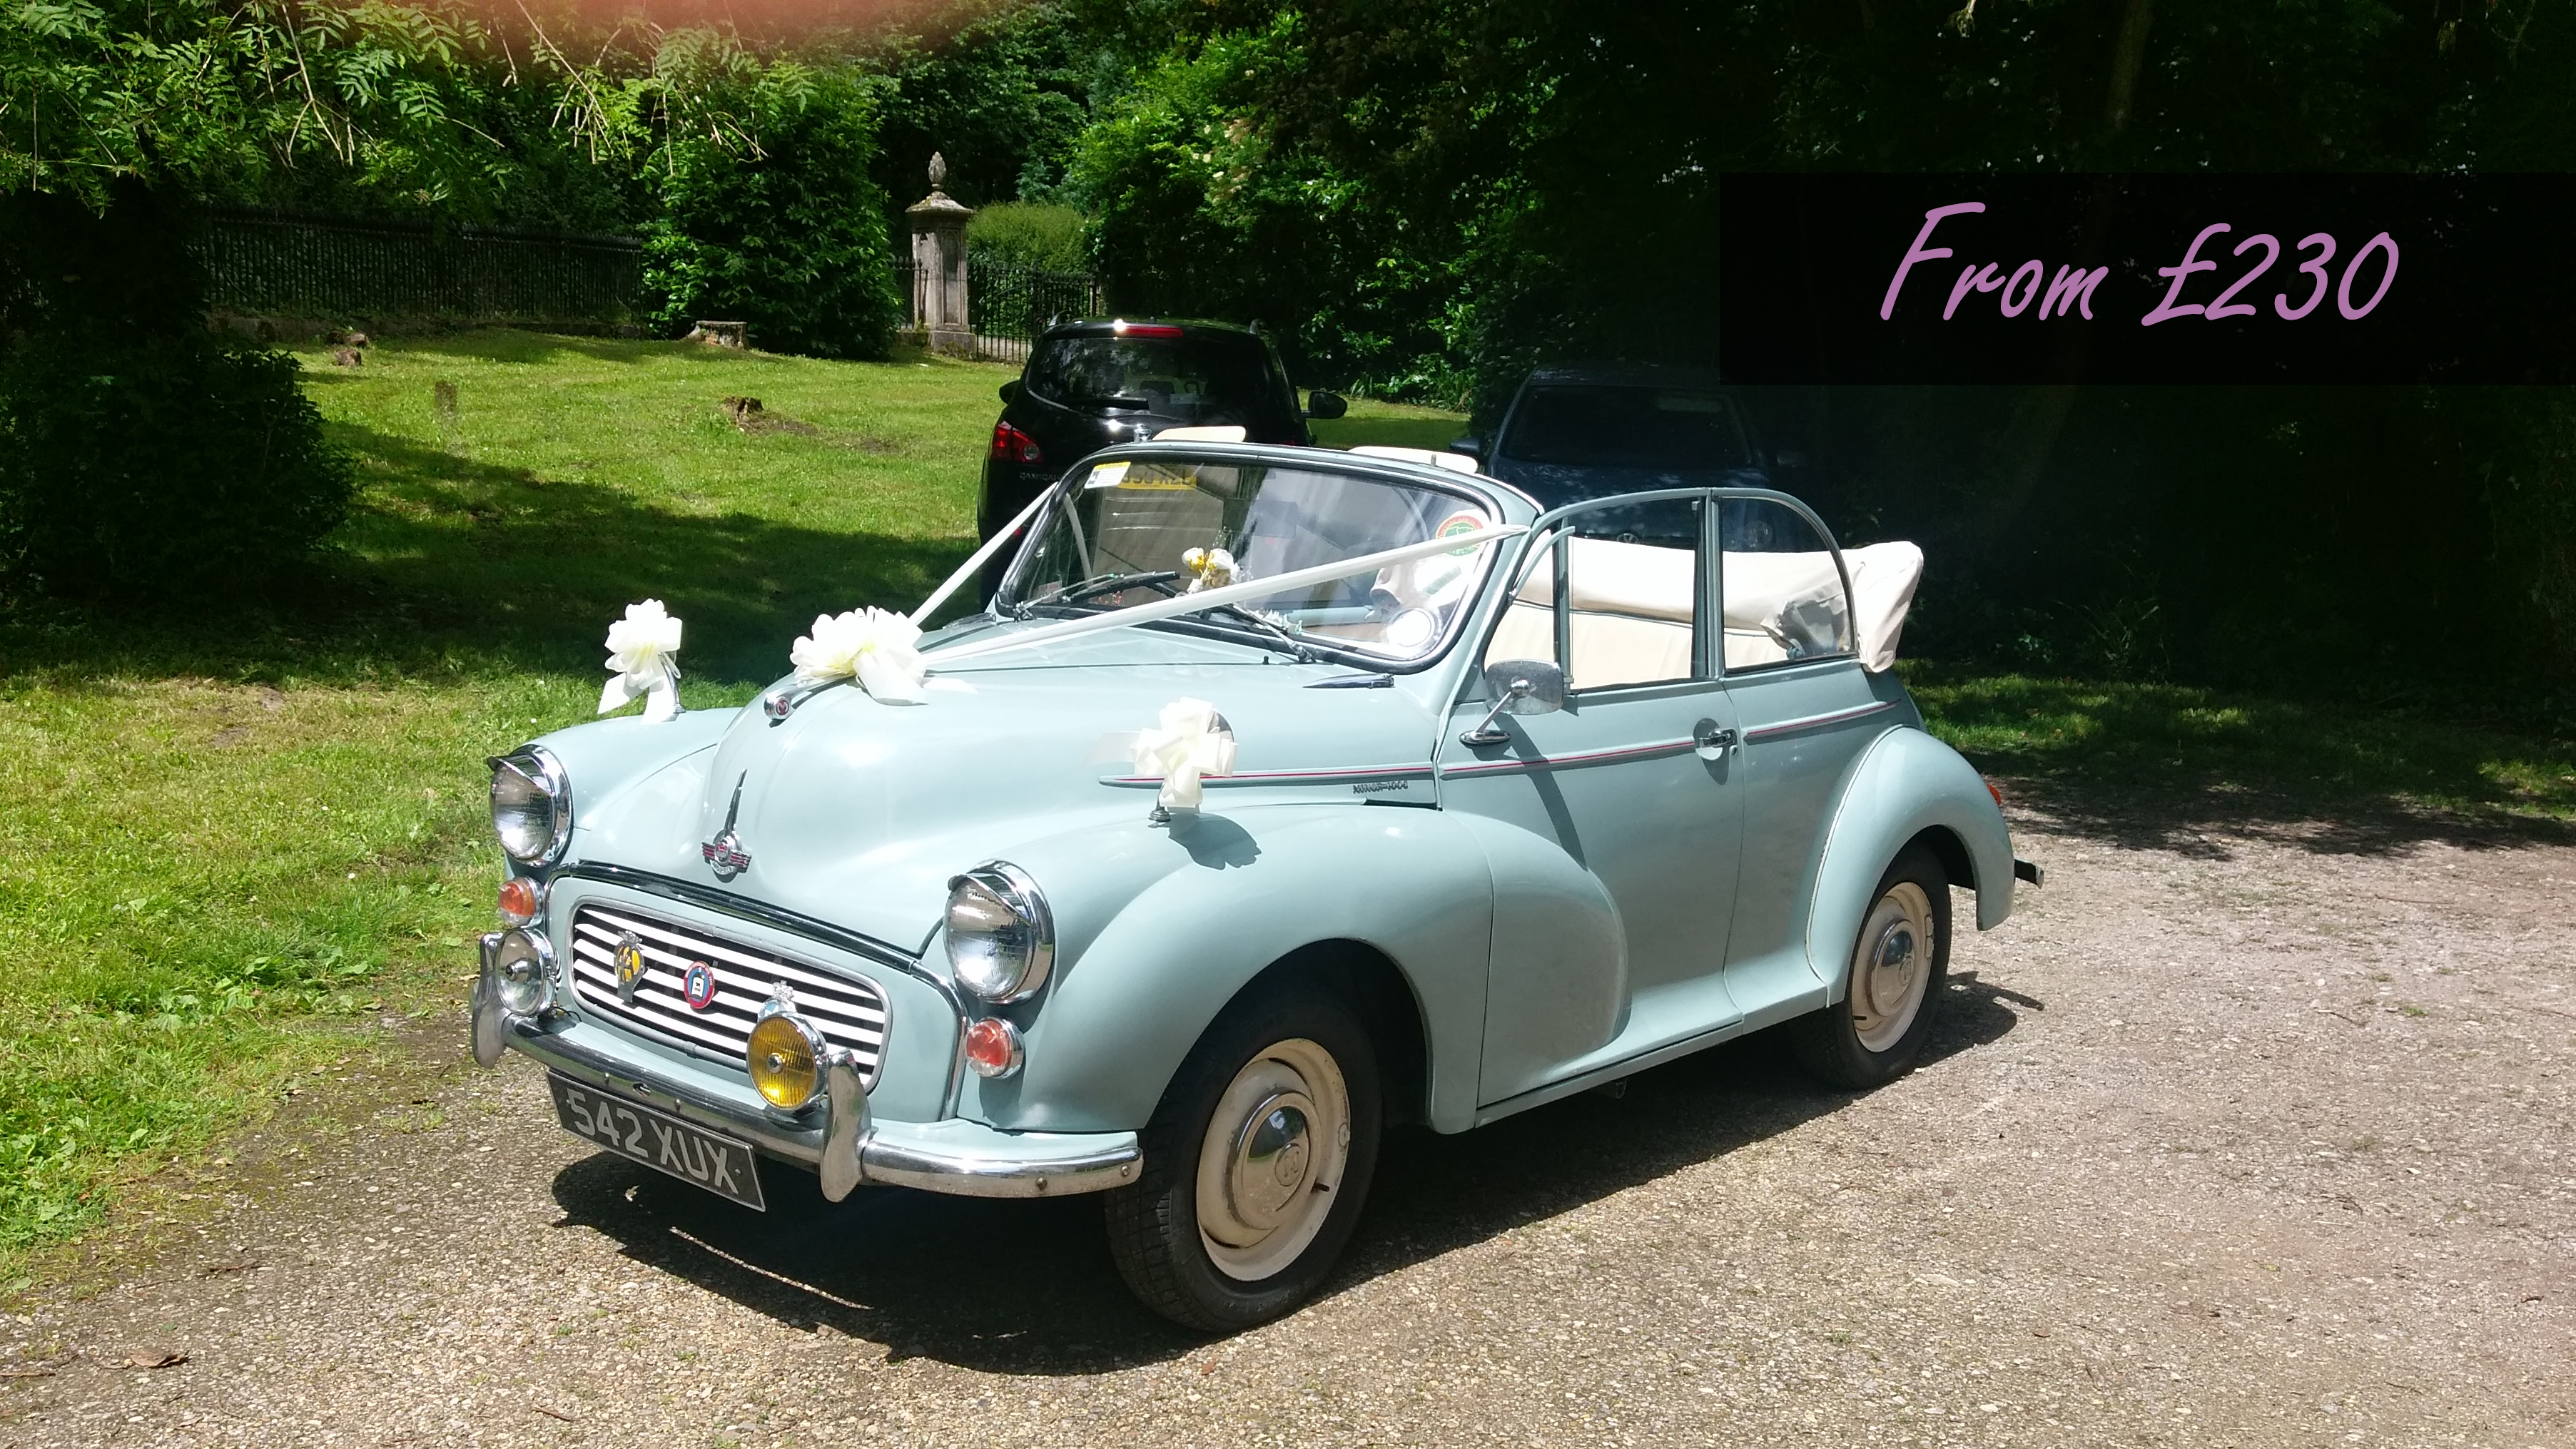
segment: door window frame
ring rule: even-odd
[[[1496,572],[1504,586],[1481,646],[1471,657],[1479,662],[1469,679],[1480,680],[1486,654],[1543,552],[1550,558],[1555,584],[1552,603],[1554,663],[1566,672],[1568,700],[1712,683],[1720,677],[1713,669],[1723,651],[1711,649],[1711,607],[1717,597],[1712,549],[1714,509],[1710,500],[1725,490],[1697,487],[1635,492],[1579,501],[1548,510],[1531,524],[1527,540],[1509,570]],[[1571,669],[1571,592],[1568,569],[1570,533],[1556,526],[1563,519],[1607,508],[1687,499],[1700,505],[1692,629],[1692,672],[1689,676],[1585,688]]]
[[[1819,516],[1801,500],[1774,489],[1723,487],[1706,490],[1711,501],[1703,513],[1703,537],[1716,624],[1713,637],[1715,677],[1736,678],[1770,673],[1794,667],[1856,659],[1858,655],[1857,620],[1849,568],[1837,539]],[[1721,503],[1736,500],[1770,502],[1786,507],[1813,527],[1833,561],[1842,592],[1846,647],[1836,652],[1732,669],[1725,667],[1723,655],[1724,593]]]

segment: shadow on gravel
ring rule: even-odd
[[[2336,855],[2399,855],[2425,845],[2440,844],[2471,851],[2576,844],[2576,826],[2559,820],[2486,810],[2460,811],[2368,799],[2328,801],[2228,787],[2192,791],[2079,779],[2002,777],[2009,799],[2047,814],[2051,828],[2133,850],[2152,850],[2211,860],[2232,859],[2235,841],[2250,839]]]
[[[981,1372],[1086,1375],[1170,1360],[1207,1341],[1149,1314],[1128,1294],[1111,1263],[1096,1201],[1000,1202],[876,1188],[837,1206],[822,1202],[810,1176],[784,1171],[771,1183],[772,1212],[758,1215],[606,1153],[568,1166],[554,1182],[564,1227],[589,1227],[623,1244],[627,1255],[805,1332],[827,1329],[887,1345],[890,1358],[928,1357]],[[1588,1094],[1453,1137],[1410,1128],[1390,1135],[1370,1204],[1327,1295],[1738,1150],[1837,1110],[1855,1098],[1807,1085],[1772,1031],[1631,1077],[1622,1098]],[[1953,977],[1925,1064],[1995,1042],[2041,1002],[1968,976]]]

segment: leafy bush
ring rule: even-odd
[[[875,145],[876,82],[849,72],[819,72],[790,61],[761,62],[730,40],[705,32],[680,32],[666,40],[656,66],[662,95],[687,100],[694,116],[673,119],[652,180],[663,208],[645,227],[646,288],[657,323],[675,335],[696,318],[748,321],[754,345],[827,357],[884,356],[898,322],[883,194],[868,176]]]
[[[65,596],[168,599],[206,594],[256,580],[300,559],[345,516],[355,488],[349,465],[323,441],[319,412],[298,387],[298,363],[288,354],[236,348],[211,335],[202,321],[201,287],[172,217],[141,187],[123,184],[104,218],[65,198],[21,193],[0,208],[0,293],[8,298],[0,360],[0,593],[40,592]]]
[[[970,251],[1021,265],[1057,271],[1086,271],[1090,262],[1081,213],[1072,207],[1047,203],[1009,202],[984,206],[969,222],[965,234]]]

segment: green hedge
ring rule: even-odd
[[[7,298],[0,350],[0,597],[33,594],[134,601],[191,599],[256,586],[302,558],[345,517],[353,494],[352,470],[323,440],[320,415],[298,388],[298,363],[288,354],[237,347],[207,331],[200,281],[180,242],[181,222],[148,193],[129,185],[118,188],[104,217],[67,198],[21,193],[0,204],[0,297]]]

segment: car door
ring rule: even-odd
[[[1873,679],[1856,659],[1847,572],[1829,535],[1805,507],[1777,492],[1733,490],[1718,495],[1718,588],[1723,625],[1722,668],[1739,733],[1734,773],[1743,811],[1744,852],[1725,972],[1734,998],[1757,1026],[1821,1005],[1826,979],[1842,962],[1810,959],[1806,928],[1818,863],[1840,790],[1862,748],[1897,719],[1894,682]]]
[[[1492,817],[1551,844],[1606,893],[1618,917],[1617,961],[1565,959],[1560,953],[1513,952],[1499,939],[1489,985],[1479,1101],[1496,1103],[1608,1060],[1725,1025],[1737,1018],[1723,980],[1728,924],[1736,890],[1740,807],[1727,746],[1735,726],[1732,703],[1715,669],[1714,598],[1704,490],[1613,498],[1567,511],[1536,541],[1480,662],[1533,659],[1562,665],[1569,688],[1561,710],[1500,718],[1504,743],[1473,746],[1460,739],[1490,711],[1491,696],[1460,701],[1441,742],[1442,806]],[[1583,525],[1616,509],[1620,535],[1588,536]]]

